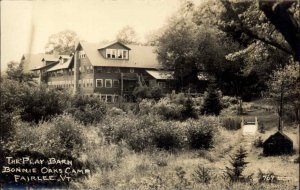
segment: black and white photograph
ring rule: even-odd
[[[48,189],[71,190],[128,190],[299,190],[299,137],[300,113],[300,0],[0,0],[1,19],[0,122],[0,189],[21,190]]]

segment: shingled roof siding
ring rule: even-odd
[[[94,43],[80,42],[79,47],[81,46],[84,51],[85,51],[88,58],[93,66],[119,67],[145,68],[160,68],[161,66],[158,61],[156,57],[155,51],[155,47],[150,46],[132,45],[125,45],[127,46],[131,49],[129,52],[129,59],[107,59],[98,51],[99,47],[101,47],[101,44]]]

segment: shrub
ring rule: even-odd
[[[150,88],[150,94],[151,98],[156,99],[154,100],[158,100],[163,97],[162,89],[158,86],[153,86],[155,87]]]
[[[153,133],[151,133],[151,127],[155,127],[156,123],[155,118],[151,117],[141,116],[140,118],[136,118],[135,116],[126,117],[120,116],[118,116],[113,118],[109,118],[107,117],[102,128],[105,135],[113,142],[118,143],[122,141],[123,139],[128,145],[128,146],[134,150],[139,151],[152,146]]]
[[[212,177],[211,178],[211,173],[210,169],[203,167],[205,166],[198,165],[196,169],[195,169],[193,174],[192,174],[196,182],[201,183],[208,183],[210,182]]]
[[[214,137],[214,136],[217,131],[218,121],[213,117],[203,117],[197,120],[188,120],[187,123],[187,138],[190,148],[197,149],[207,149],[213,147]]]
[[[235,97],[227,96],[223,96],[221,99],[221,104],[223,108],[227,108],[233,105],[238,103],[238,99]]]
[[[155,147],[163,149],[168,150],[181,147],[183,143],[183,138],[184,133],[180,126],[180,124],[181,123],[168,121],[168,122],[163,121],[158,123],[157,122],[156,126],[152,127],[153,135],[153,140]]]
[[[241,147],[237,150],[237,151],[235,155],[230,157],[231,158],[230,165],[231,163],[231,167],[226,167],[226,171],[225,176],[226,177],[231,181],[229,182],[241,182],[245,181],[250,180],[252,175],[245,177],[242,173],[246,167],[246,165],[249,163],[245,161],[246,156],[247,158],[247,154],[246,150]]]
[[[151,99],[158,100],[163,96],[162,89],[160,87],[156,86],[152,87],[144,86],[138,86],[140,87],[136,87],[133,92],[133,96],[138,99]]]
[[[240,118],[236,117],[226,117],[221,119],[222,126],[228,130],[237,130],[241,128],[241,122]]]
[[[119,116],[112,118],[106,118],[102,127],[103,132],[109,141],[116,143],[123,141],[125,141],[130,148],[136,151],[141,151],[145,149],[156,147],[157,148],[164,149],[168,150],[181,147],[183,143],[184,131],[179,122],[164,121],[160,121],[158,117],[154,115],[143,115],[137,117],[133,115],[127,117]]]
[[[91,97],[80,95],[75,95],[75,96],[71,98],[71,105],[66,111],[66,112],[71,114],[79,121],[85,123],[83,124],[88,124],[98,122],[102,120],[105,115],[107,110],[106,107],[105,103],[101,102],[101,100],[95,97]]]
[[[185,175],[186,175],[186,173],[183,169],[182,167],[177,167],[175,168],[177,179],[178,179],[178,183],[175,184],[175,189],[188,189],[191,184],[188,180]]]
[[[201,113],[203,114],[212,115],[219,115],[221,110],[222,110],[221,99],[220,101],[220,96],[216,88],[216,85],[214,84],[210,84],[207,89],[204,96],[204,100]]]
[[[158,103],[153,106],[154,110],[157,114],[161,116],[165,119],[169,120],[170,119],[175,119],[179,120],[182,119],[182,111],[184,110],[184,106],[180,104],[173,103],[169,98],[161,98]]]
[[[257,148],[262,148],[263,146],[263,141],[261,137],[260,137],[254,140],[254,146]]]
[[[133,96],[137,99],[141,99],[150,98],[150,96],[151,96],[149,87],[145,86],[140,86],[136,87],[133,91]]]
[[[25,123],[21,123],[16,129],[16,133],[12,142],[7,146],[13,151],[30,149],[28,150],[36,151],[48,156],[55,155],[64,155],[77,156],[81,153],[83,146],[84,142],[86,142],[86,139],[83,133],[83,126],[76,122],[72,116],[68,115],[61,115],[50,119],[52,120],[42,122],[37,125],[39,126],[31,126]]]
[[[139,103],[138,107],[139,105],[139,114],[142,115],[146,115],[152,112],[154,110],[152,110],[155,103],[155,101],[150,99],[144,99]]]
[[[54,116],[63,113],[64,110],[67,106],[68,95],[66,91],[54,89],[49,89],[44,86],[40,87],[31,87],[27,86],[22,90],[24,90],[24,94],[22,97],[22,102],[21,107],[22,105],[21,119],[25,121],[38,123],[41,119],[48,120]]]

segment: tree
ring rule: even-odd
[[[116,37],[117,41],[118,41],[125,44],[136,44],[138,43],[138,39],[137,34],[133,27],[127,25],[127,26],[124,27],[118,32]]]
[[[6,72],[7,74],[7,78],[11,80],[14,80],[20,82],[25,82],[32,81],[33,75],[33,74],[28,73],[24,73],[23,64],[23,62],[19,63],[12,61],[8,63],[8,67]]]
[[[209,85],[207,89],[207,92],[205,93],[204,102],[201,110],[202,114],[215,115],[219,115],[222,108],[221,104],[220,97],[215,84],[213,83],[209,84]]]
[[[47,43],[45,47],[46,51],[46,53],[51,54],[55,53],[58,54],[64,55],[68,55],[74,52],[75,50],[75,44],[78,39],[76,32],[70,30],[66,30],[55,34],[52,34],[49,38]]]
[[[231,167],[227,167],[226,165],[226,169],[225,176],[232,182],[244,181],[246,179],[244,175],[242,174],[248,163],[248,162],[245,161],[246,156],[247,158],[247,153],[245,149],[242,148],[242,146],[240,146],[236,153],[233,157],[231,156],[230,155],[231,161],[230,160]]]
[[[284,109],[287,105],[291,105],[293,108],[295,114],[296,122],[297,120],[299,124],[300,123],[299,119],[300,107],[300,85],[299,80],[300,76],[299,71],[299,64],[296,63],[292,61],[290,64],[282,68],[281,68],[274,72],[270,79],[268,84],[269,86],[269,92],[271,97],[275,103],[277,107],[279,119],[278,128],[278,130],[282,130],[282,117],[284,113]]]
[[[201,4],[194,13],[194,22],[198,25],[207,25],[211,27],[215,27],[219,30],[225,33],[227,37],[240,45],[239,49],[231,52],[225,57],[228,61],[240,66],[239,68],[238,75],[228,76],[226,74],[232,74],[232,72],[221,73],[221,80],[234,79],[222,84],[231,86],[232,82],[236,87],[241,88],[238,94],[243,93],[241,96],[249,95],[254,92],[260,92],[266,88],[266,82],[273,70],[287,63],[288,56],[294,56],[294,59],[297,60],[290,48],[289,44],[280,28],[285,27],[284,20],[295,20],[293,26],[288,22],[290,26],[289,31],[293,37],[295,43],[300,44],[298,39],[295,36],[299,30],[299,22],[297,18],[299,17],[299,4],[295,1],[289,1],[283,11],[285,15],[277,13],[277,21],[281,19],[280,23],[275,23],[275,21],[271,21],[270,17],[266,15],[265,6],[272,6],[276,9],[283,6],[284,2],[274,1],[225,1],[218,0],[214,1],[210,1],[206,4]],[[236,85],[234,81],[239,81],[240,85]],[[225,86],[226,89],[232,89]]]

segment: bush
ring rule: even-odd
[[[89,124],[101,121],[105,115],[107,110],[106,107],[105,103],[104,103],[99,99],[95,97],[91,97],[80,95],[75,95],[75,96],[71,98],[71,105],[66,111],[66,112],[71,114],[79,121],[84,123],[85,124]]]
[[[198,165],[196,169],[194,171],[193,176],[196,182],[201,183],[205,183],[205,184],[210,182],[212,177],[211,178],[211,173],[210,169],[206,168],[203,166]]]
[[[40,87],[31,87],[27,86],[22,90],[24,91],[24,95],[22,97],[22,101],[21,108],[22,106],[21,118],[24,122],[25,121],[38,123],[41,119],[47,120],[51,119],[54,115],[62,114],[64,110],[67,106],[68,96],[69,96],[66,91],[54,89],[49,89],[44,86]]]
[[[180,148],[183,144],[184,132],[182,128],[181,127],[179,122],[173,122],[169,121],[167,122],[164,121],[157,123],[157,125],[153,127],[151,125],[152,129],[151,129],[153,132],[153,139],[154,145],[158,148],[168,150],[176,148]]]
[[[239,130],[241,127],[241,119],[238,117],[226,117],[221,119],[222,126],[228,130]]]
[[[196,118],[198,117],[197,113],[196,108],[193,101],[190,97],[187,97],[183,94],[175,94],[177,95],[172,94],[167,97],[160,99],[159,102],[154,105],[154,111],[156,114],[161,115],[164,119],[169,120],[171,119],[176,120],[185,120],[189,118]]]
[[[84,131],[84,127],[74,120],[73,116],[67,115],[61,115],[51,119],[51,120],[40,123],[36,126],[31,126],[25,123],[21,123],[17,126],[15,135],[13,141],[7,146],[11,151],[26,150],[36,151],[48,156],[55,155],[63,155],[78,156],[82,151],[83,146],[86,141],[83,131]]]
[[[223,96],[221,99],[221,104],[223,108],[227,108],[238,103],[238,99],[235,97],[227,96]]]
[[[103,124],[102,129],[104,133],[108,140],[114,143],[118,143],[124,140],[130,148],[136,151],[141,151],[145,149],[150,149],[155,147],[161,149],[170,150],[175,148],[179,148],[183,145],[184,131],[179,122],[164,121],[160,121],[158,117],[154,115],[150,115],[137,116],[132,115],[128,117],[119,116],[112,118],[107,118]]]
[[[158,103],[155,104],[153,108],[155,112],[156,113],[161,116],[165,119],[167,120],[171,119],[180,120],[182,119],[182,111],[184,110],[184,106],[180,104],[177,104],[173,102],[168,98],[161,98]]]
[[[235,155],[231,157],[231,162],[230,160],[231,167],[226,167],[226,171],[225,176],[226,177],[231,181],[229,182],[241,182],[248,181],[252,179],[252,175],[246,177],[242,174],[248,163],[248,162],[245,161],[246,156],[247,158],[247,154],[246,150],[241,147],[237,150],[237,151]]]
[[[208,87],[206,92],[205,92],[203,105],[201,111],[202,114],[213,115],[219,115],[222,109],[222,107],[219,93],[218,92],[215,84],[210,84]]]
[[[214,136],[217,131],[218,122],[216,118],[212,117],[203,117],[196,120],[188,120],[187,123],[187,138],[190,148],[195,149],[208,149],[213,147],[214,140]]]
[[[162,89],[160,87],[156,86],[152,87],[144,86],[138,86],[140,87],[136,87],[133,92],[133,96],[137,99],[151,99],[158,100],[163,96]]]
[[[255,138],[254,145],[256,148],[262,148],[263,146],[263,141],[261,137],[260,137],[256,139]]]

